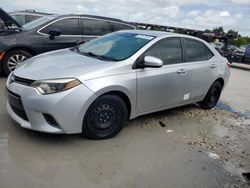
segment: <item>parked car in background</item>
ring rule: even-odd
[[[82,133],[89,138],[98,139],[111,138],[120,132],[127,120],[135,118],[141,115],[192,103],[198,102],[202,108],[207,109],[213,108],[218,101],[222,90],[228,81],[230,72],[227,59],[221,56],[216,50],[203,40],[190,36],[172,33],[141,30],[131,31],[120,31],[103,36],[74,48],[64,49],[42,54],[26,61],[10,74],[6,84],[8,96],[7,110],[12,118],[25,128],[48,133],[65,133],[69,134]],[[69,106],[74,107],[69,110]]]
[[[44,16],[26,24],[21,27],[12,17],[2,11],[2,19],[16,26],[19,30],[15,33],[7,33],[1,36],[0,37],[0,57],[1,67],[4,73],[7,75],[14,70],[17,64],[35,55],[49,51],[65,48],[72,47],[90,40],[108,33],[120,30],[131,29],[136,29],[135,25],[121,20],[99,16],[85,15],[77,15],[73,14],[67,15],[54,15]]]
[[[53,15],[51,14],[39,12],[34,11],[36,10],[25,10],[23,11],[17,11],[9,13],[9,15],[17,21],[21,26],[32,21],[37,19],[43,16]]]
[[[246,48],[246,50],[244,54],[243,60],[241,61],[248,63],[250,63],[250,44],[248,44]]]

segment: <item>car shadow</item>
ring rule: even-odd
[[[19,132],[14,134],[21,134],[25,137],[31,140],[36,142],[40,142],[49,143],[53,145],[62,144],[70,144],[84,140],[86,141],[90,141],[91,140],[86,138],[81,134],[53,134],[38,132],[22,128],[17,123],[12,120],[11,124],[15,124],[15,131]],[[139,126],[144,122],[149,122],[152,120],[156,120],[160,122],[160,121],[166,117],[176,116],[178,113],[187,111],[192,109],[196,109],[200,107],[196,104],[189,104],[191,105],[186,105],[184,106],[166,110],[145,115],[137,117],[136,119],[130,120],[126,126],[126,127],[135,126]]]
[[[138,121],[142,120],[147,121],[154,120],[156,119],[160,121],[160,120],[165,118],[166,117],[176,116],[178,113],[188,111],[194,109],[200,109],[199,105],[195,103],[191,104],[190,104],[174,108],[169,109],[156,112],[155,112],[148,114],[140,116],[132,120],[130,120],[128,126],[134,122],[134,121]]]

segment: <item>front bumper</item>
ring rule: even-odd
[[[65,133],[69,134],[78,133],[82,133],[82,125],[84,116],[86,111],[91,103],[96,99],[96,95],[84,85],[82,84],[76,87],[66,91],[54,94],[46,95],[41,95],[35,88],[15,83],[8,84],[10,80],[7,80],[6,90],[7,96],[9,91],[20,96],[24,111],[27,116],[26,120],[15,112],[10,104],[9,99],[7,102],[7,111],[12,118],[24,128],[42,132],[58,134]],[[45,119],[44,114],[47,114],[54,118],[58,126],[53,126]]]

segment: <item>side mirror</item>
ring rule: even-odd
[[[163,66],[163,61],[161,59],[151,56],[145,56],[144,59],[144,64],[143,62],[144,67],[158,68]]]
[[[61,34],[61,32],[57,30],[50,30],[48,34],[49,34],[49,36],[50,40],[54,40],[55,38],[55,36],[60,36]]]

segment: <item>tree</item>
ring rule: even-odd
[[[212,32],[218,35],[222,35],[225,34],[224,29],[223,27],[217,27],[213,28]]]
[[[207,29],[203,32],[207,33],[211,33],[213,32],[209,29]]]
[[[233,29],[229,29],[227,32],[227,36],[228,35],[233,39],[237,39],[235,38],[241,37],[241,36],[238,31]]]

